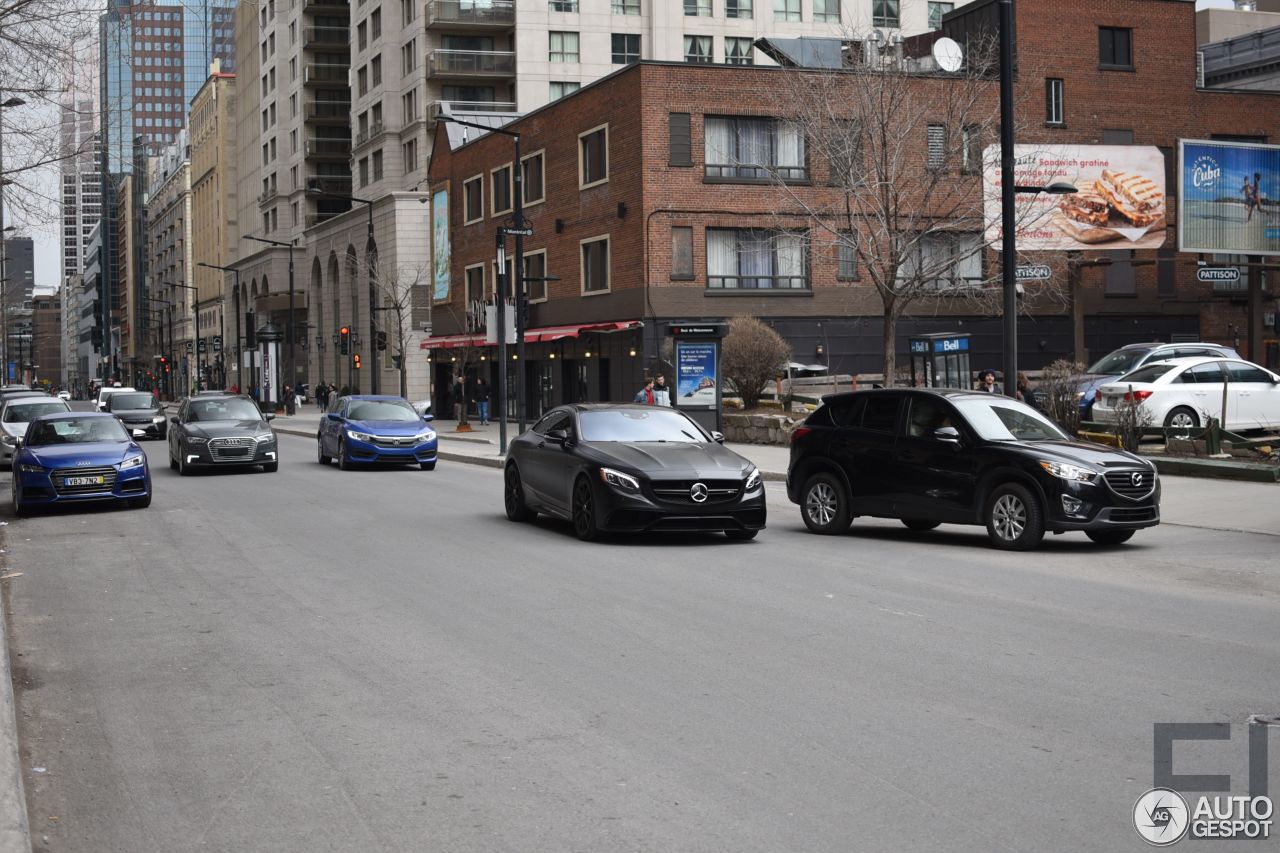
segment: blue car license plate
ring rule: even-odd
[[[78,477],[68,477],[64,478],[64,485],[71,486],[104,485],[106,479],[102,476],[82,476]]]

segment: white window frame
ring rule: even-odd
[[[611,268],[612,264],[611,247],[611,237],[608,233],[579,240],[578,261],[580,272],[580,296],[592,296],[610,293],[612,288],[612,281]],[[584,247],[588,244],[601,242],[605,242],[605,252],[606,262],[605,266],[606,288],[588,291],[585,287],[586,277],[586,265],[583,261],[583,255]]]
[[[482,222],[484,218],[484,191],[483,174],[479,174],[467,179],[463,180],[462,185],[463,219],[463,224],[466,225]],[[475,217],[468,219],[467,201],[468,195],[467,188],[468,184],[479,180],[481,191],[479,195],[480,199],[480,209]]]
[[[577,153],[578,164],[577,171],[578,185],[581,190],[601,185],[609,182],[610,170],[609,141],[609,124],[605,123],[594,127],[578,134]],[[604,131],[604,177],[598,180],[587,183],[583,181],[584,175],[583,139],[602,130]]]

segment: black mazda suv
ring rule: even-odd
[[[856,516],[899,518],[911,530],[929,530],[943,523],[985,525],[992,543],[1003,550],[1031,550],[1039,544],[1045,532],[1081,531],[1098,544],[1118,545],[1130,539],[1136,530],[1159,524],[1160,483],[1153,465],[1133,454],[1094,443],[1075,441],[1036,409],[1006,397],[960,390],[886,389],[832,395],[792,433],[787,485],[789,500],[800,505],[803,521],[813,533],[844,533]]]

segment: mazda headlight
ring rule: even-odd
[[[368,443],[372,443],[374,439],[372,435],[348,429],[346,432],[347,436],[355,440]]]
[[[274,440],[275,436],[273,433],[266,433],[264,434],[259,434],[254,436],[255,441],[259,443],[265,443]]]
[[[202,437],[189,435],[185,437],[187,442],[191,444],[206,444],[208,441],[208,439]]]
[[[617,470],[605,467],[600,468],[600,476],[603,482],[620,490],[630,492],[638,492],[640,488],[639,483],[636,478]]]
[[[44,473],[46,469],[40,465],[26,464],[21,464],[18,466],[20,471],[27,473]]]
[[[761,474],[758,468],[752,468],[746,479],[745,490],[748,491],[752,491],[760,485],[761,481]]]
[[[1098,473],[1090,469],[1070,464],[1053,461],[1040,460],[1039,464],[1045,471],[1056,477],[1070,481],[1091,482],[1096,479]]]
[[[143,466],[145,461],[145,455],[136,455],[124,459],[120,464],[120,470],[127,470]]]

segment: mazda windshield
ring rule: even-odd
[[[1055,424],[1036,410],[1024,404],[1008,398],[987,399],[975,397],[954,399],[953,402],[969,424],[981,438],[991,441],[1018,441],[1069,440],[1068,436]]]

